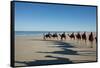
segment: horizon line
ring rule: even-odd
[[[98,32],[96,31],[74,31],[77,32]],[[24,30],[17,30],[18,31],[26,31]],[[72,31],[64,31],[67,32],[74,32]],[[52,32],[58,32],[56,31],[49,31]],[[64,32],[62,31],[57,31],[60,32]],[[32,31],[31,29],[30,31]],[[44,30],[43,32],[45,32]],[[40,29],[40,31],[41,31],[41,30]],[[37,30],[37,32],[38,32],[38,31]],[[46,30],[46,32],[47,32],[47,31]],[[16,31],[16,30],[15,30],[15,31]]]

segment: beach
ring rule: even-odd
[[[79,40],[81,41],[70,39],[68,36],[66,40],[62,40],[62,42],[60,39],[56,40],[57,39],[51,39],[45,40],[44,41],[43,36],[15,36],[15,66],[31,66],[44,65],[59,64],[63,64],[78,63],[90,62],[94,62],[97,61],[97,55],[96,48],[97,46],[95,40],[92,45],[94,47],[92,48],[91,49],[91,44],[87,39],[86,44],[83,40]]]

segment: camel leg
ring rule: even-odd
[[[81,44],[81,40],[79,38],[79,44]]]
[[[87,47],[87,43],[85,38],[85,43]]]
[[[82,46],[85,46],[85,40],[82,39],[81,41],[80,39]]]
[[[61,39],[62,40],[63,40],[62,36]]]
[[[66,40],[66,37],[63,38]]]
[[[91,43],[90,48],[93,48],[93,41],[89,42]]]
[[[51,38],[52,37],[49,37],[49,41]]]
[[[80,40],[78,38],[78,44],[80,44]]]
[[[55,37],[53,37],[53,40],[55,40]]]
[[[86,39],[85,42],[86,44]]]
[[[75,36],[74,39],[75,41]]]

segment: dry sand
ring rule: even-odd
[[[84,41],[71,40],[70,37],[69,39],[68,37],[66,41],[56,40],[43,40],[41,36],[40,37],[28,36],[15,36],[15,66],[26,66],[37,65],[54,64],[58,64],[65,63],[63,64],[73,63],[86,62],[97,61],[96,58],[97,60],[96,51],[96,42],[94,41],[92,45],[93,45],[93,48],[90,48],[91,45],[88,40],[86,44]]]

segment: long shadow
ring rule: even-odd
[[[58,46],[54,46],[52,47],[57,47],[66,48],[70,48],[75,47],[70,44],[62,41],[51,41],[56,45],[60,45]]]
[[[56,44],[54,45],[60,45],[58,46],[50,46],[53,47],[57,47],[62,49],[59,51],[47,52],[40,52],[40,51],[36,53],[46,53],[59,54],[72,55],[78,55],[77,51],[75,51],[67,48],[71,48],[75,46],[73,46],[68,43],[60,41],[52,41]]]
[[[57,54],[70,55],[80,55],[76,52],[78,51],[73,51],[73,50],[62,48],[64,50],[59,51],[47,52],[36,52],[39,53],[46,53]]]
[[[64,42],[59,40],[45,40],[39,39],[35,39],[33,40],[42,41],[50,41],[54,43],[55,44],[53,44],[50,46],[50,45],[48,46],[52,47],[57,47],[62,49],[59,51],[47,52],[42,52],[40,51],[36,53],[46,53],[59,54],[63,54],[68,55],[66,54],[71,55],[78,55],[77,51],[75,51],[67,48],[73,48],[75,46],[73,46],[69,43]],[[59,45],[60,46],[57,46],[55,45]],[[52,46],[52,45],[54,45],[54,46]]]
[[[25,64],[25,66],[34,66],[45,65],[49,65],[62,64],[67,64],[74,63],[72,61],[67,58],[57,57],[52,56],[48,55],[44,57],[55,58],[57,59],[53,60],[41,60],[29,61],[15,61],[15,63]]]
[[[57,57],[56,55],[56,57],[48,55],[44,57],[47,58],[55,58],[57,59],[49,60],[42,60],[28,61],[16,61],[15,63],[25,64],[25,66],[34,66],[45,65],[49,65],[62,64],[69,64],[73,63],[70,59],[61,57]],[[48,40],[51,41],[55,44],[53,45],[61,45],[59,46],[54,46],[62,49],[60,51],[46,52],[36,52],[39,53],[45,53],[58,54],[65,55],[63,54],[67,55],[69,54],[70,55],[79,55],[76,53],[78,52],[70,49],[66,49],[70,47],[75,47],[73,46],[68,43],[62,41]],[[41,39],[40,41],[42,41]],[[38,39],[38,41],[39,41],[39,40]],[[44,40],[43,39],[43,41],[44,41]],[[18,66],[17,65],[17,67],[18,67]]]
[[[26,65],[24,66],[34,66],[45,65],[49,65],[62,64],[69,64],[74,63],[68,58],[59,57],[55,56],[57,57],[48,55],[44,57],[47,58],[56,58],[52,60],[42,60],[28,61],[15,61],[15,63],[24,64]],[[75,51],[67,48],[70,48],[71,46],[71,48],[75,46],[73,46],[68,43],[62,41],[52,40],[43,40],[37,39],[37,41],[51,41],[55,44],[53,45],[61,45],[59,46],[50,46],[53,47],[57,47],[62,49],[60,51],[46,52],[36,52],[39,53],[49,53],[54,54],[67,55],[80,55],[76,52],[78,51]],[[35,40],[36,40],[36,39],[35,38]],[[21,65],[20,64],[20,66],[21,66]],[[18,67],[18,66],[17,65],[17,67]]]

